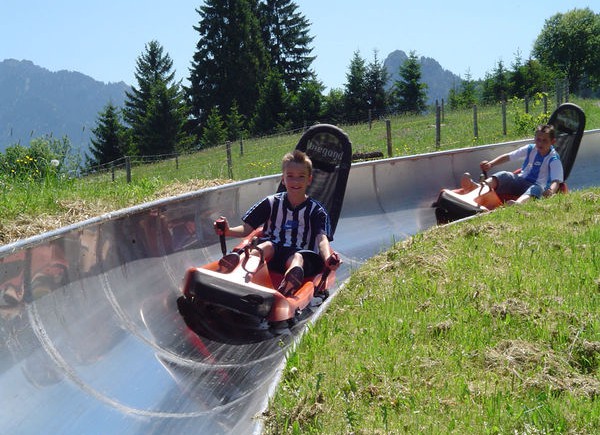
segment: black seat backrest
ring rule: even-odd
[[[577,105],[570,103],[564,103],[557,108],[552,114],[548,122],[554,126],[557,140],[554,146],[560,156],[563,167],[565,182],[568,177],[575,161],[585,127],[585,115],[582,109]]]
[[[352,148],[351,143],[346,133],[338,127],[328,124],[318,124],[309,128],[301,137],[296,148],[306,153],[313,163],[313,180],[307,191],[308,195],[320,202],[328,211],[330,218],[332,235],[334,234],[341,211],[352,158]],[[281,183],[277,191],[286,190]]]

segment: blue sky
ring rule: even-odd
[[[491,72],[501,59],[508,68],[514,61],[518,51],[525,60],[546,20],[556,13],[588,7],[598,14],[600,7],[591,5],[591,0],[546,0],[542,1],[506,0],[502,2],[461,0],[450,1],[420,0],[297,0],[298,9],[311,23],[315,60],[313,68],[326,88],[343,87],[350,62],[355,51],[368,61],[372,61],[375,49],[382,62],[393,50],[414,51],[419,56],[433,57],[444,68],[464,77],[468,73],[475,79],[483,78],[486,72]],[[198,35],[191,27],[198,23],[199,16],[194,10],[204,2],[197,0],[55,0],[1,0],[0,14],[0,60],[11,58],[30,61],[52,71],[63,70],[78,71],[100,81],[135,83],[134,74],[136,61],[149,41],[157,40],[173,60],[177,78],[187,78]]]

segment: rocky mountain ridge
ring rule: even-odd
[[[33,138],[49,135],[59,138],[68,136],[74,149],[87,149],[92,129],[96,126],[97,116],[110,101],[117,106],[124,106],[125,92],[130,87],[123,82],[105,84],[81,73],[65,70],[53,72],[25,60],[6,59],[0,62],[0,151],[4,151],[7,146],[19,143],[25,145]]]

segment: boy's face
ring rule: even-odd
[[[544,132],[538,131],[535,136],[535,143],[537,151],[542,155],[546,155],[550,151],[550,147],[555,143],[555,139],[552,139],[549,134]]]
[[[309,186],[312,180],[312,176],[309,176],[309,172],[306,165],[293,162],[290,162],[285,166],[282,177],[283,183],[286,187],[287,192],[292,194],[296,193],[304,195],[308,186]]]

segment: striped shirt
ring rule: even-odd
[[[316,200],[309,198],[297,207],[293,208],[287,198],[287,192],[280,192],[275,194],[268,196],[251,207],[241,219],[254,228],[263,225],[264,237],[278,245],[300,249],[307,249],[318,253],[318,247],[316,243],[316,237],[323,232],[331,240],[331,230],[329,217],[324,207]]]
[[[541,186],[547,190],[553,181],[564,182],[563,168],[559,155],[553,146],[545,157],[538,153],[534,144],[529,144],[521,147],[509,153],[509,160],[513,160],[524,159],[521,172],[519,176],[524,178],[530,182]]]

